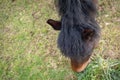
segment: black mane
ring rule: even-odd
[[[95,44],[99,37],[100,29],[95,19],[97,12],[96,6],[93,1],[94,0],[58,0],[58,5],[59,13],[61,16],[61,31],[58,38],[58,46],[63,54],[64,55],[67,57],[72,58],[80,58],[90,56],[93,50]]]

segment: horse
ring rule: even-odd
[[[48,24],[52,26],[54,30],[56,30],[60,31],[57,42],[59,48],[61,52],[64,56],[69,58],[71,62],[71,66],[72,70],[76,72],[80,72],[84,71],[88,64],[89,64],[90,60],[90,58],[94,49],[98,44],[100,37],[100,31],[101,33],[100,27],[96,20],[97,10],[98,10],[97,5],[98,7],[98,1],[96,0],[58,0],[56,4],[57,4],[58,12],[60,16],[60,21],[57,21],[52,19],[48,19],[47,22]]]

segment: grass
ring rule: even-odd
[[[120,69],[119,65],[120,67],[120,62],[113,60],[107,59],[103,59],[101,56],[97,55],[97,57],[95,56],[94,60],[90,63],[86,70],[82,73],[79,73],[75,75],[78,77],[78,80],[119,80],[120,76],[119,72],[120,74]]]
[[[59,32],[54,31],[50,26],[46,24],[46,20],[50,18],[55,18],[53,19],[59,20],[58,14],[54,5],[54,0],[15,0],[13,3],[12,0],[0,0],[0,80],[119,80],[120,78],[120,42],[119,44],[120,36],[120,22],[120,7],[118,3],[120,2],[119,0],[117,1],[105,0],[101,0],[99,4],[100,5],[99,14],[98,18],[97,18],[102,30],[100,43],[99,44],[98,48],[95,49],[93,53],[92,60],[88,67],[87,68],[83,73],[75,73],[71,70],[69,61],[70,60],[61,55],[61,54],[57,48],[56,42],[57,36]]]

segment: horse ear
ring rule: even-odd
[[[49,19],[48,18],[47,23],[52,26],[53,29],[57,30],[61,30],[61,22],[60,21],[56,21],[51,19]]]
[[[90,40],[91,38],[94,34],[94,30],[90,29],[85,29],[83,32],[83,38],[86,40]]]

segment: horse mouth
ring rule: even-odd
[[[79,62],[73,59],[71,59],[71,66],[73,71],[76,72],[80,72],[84,71],[90,62],[90,58],[87,58],[85,59],[81,62]]]

